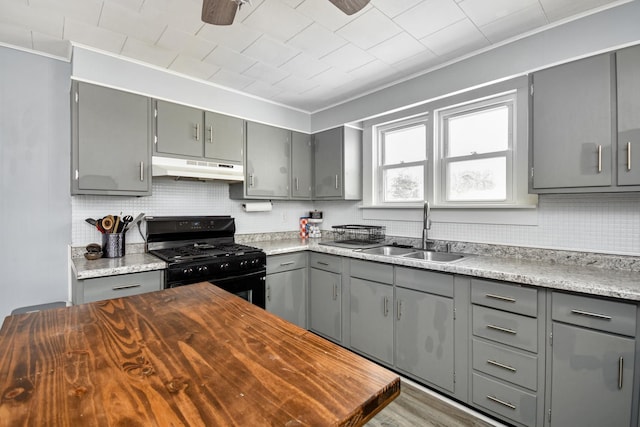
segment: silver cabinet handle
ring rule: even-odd
[[[142,160],[140,163],[140,181],[144,182],[144,163]]]
[[[485,396],[490,400],[494,402],[509,408],[513,410],[516,410],[516,406],[508,402],[506,402],[495,397],[490,395]]]
[[[329,266],[329,264],[325,262],[319,261],[317,261],[317,264],[320,265],[325,266]]]
[[[209,125],[208,129],[209,137],[209,143],[213,143],[213,130],[212,125]]]
[[[335,176],[335,188],[338,189],[339,189],[339,178],[337,173]]]
[[[271,290],[269,285],[267,285],[266,288],[266,297],[268,301],[271,301]]]
[[[281,265],[282,267],[295,264],[295,261],[292,261],[288,262],[280,263],[280,267]]]
[[[627,171],[631,171],[631,142],[627,142]]]
[[[402,301],[400,300],[398,300],[397,305],[397,320],[401,320],[402,312]]]
[[[513,372],[517,372],[516,368],[503,364],[493,360],[488,359],[487,362],[487,363],[500,368]]]
[[[298,190],[299,190],[299,180],[296,176],[295,178],[295,189]]]
[[[514,335],[517,334],[517,331],[511,329],[505,328],[499,326],[488,324],[490,325],[486,325],[487,328],[490,329]]]
[[[499,295],[491,294],[486,294],[484,295],[488,298],[495,299],[506,302],[515,303],[516,301],[516,299]]]
[[[249,186],[252,187],[254,186],[254,176],[253,174],[249,174]]]
[[[199,123],[196,123],[195,128],[195,140],[198,141],[200,140],[200,127]]]
[[[388,309],[388,305],[389,301],[388,297],[384,297],[383,302],[383,311],[384,317],[387,317],[388,315],[389,310]]]
[[[113,287],[112,290],[116,291],[120,290],[124,290],[134,288],[141,287],[141,284],[128,284],[130,285],[125,285]]]
[[[333,299],[334,301],[337,300],[338,292],[338,287],[337,283],[334,283],[333,286]]]
[[[589,317],[591,317],[603,320],[611,320],[612,318],[611,316],[595,313],[580,310],[574,309],[572,309],[571,312],[573,314]]]
[[[623,377],[624,361],[623,357],[621,357],[619,358],[618,369],[618,377],[619,375],[618,382],[618,389],[620,389],[621,390],[623,386]]]
[[[597,164],[598,169],[598,173],[601,173],[602,171],[602,145],[598,145],[598,166]]]

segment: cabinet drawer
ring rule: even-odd
[[[391,265],[359,260],[350,260],[350,276],[381,283],[393,284],[393,266]]]
[[[474,305],[472,309],[473,325],[473,334],[477,336],[533,352],[537,353],[538,342],[537,325],[537,319],[497,310],[480,306]]]
[[[133,295],[160,290],[163,282],[162,271],[151,271],[146,272],[89,279],[81,281],[81,285],[83,288],[83,299],[80,303],[84,303]]]
[[[473,303],[534,317],[537,316],[537,290],[532,288],[528,288],[510,284],[484,280],[476,279],[471,279],[471,298]]]
[[[472,379],[472,397],[473,403],[512,420],[528,426],[536,426],[537,402],[537,398],[536,394],[523,391],[519,389],[476,373],[474,373]]]
[[[552,292],[552,316],[553,320],[564,322],[599,330],[630,336],[636,336],[636,316],[637,308],[635,304],[621,302],[558,292]]]
[[[336,273],[341,273],[342,267],[342,258],[338,256],[326,255],[327,254],[312,253],[310,256],[310,265],[311,267]]]
[[[503,346],[489,343],[477,339],[473,339],[473,369],[477,370],[501,379],[529,389],[535,391],[537,390],[537,365],[538,358],[535,356],[516,351]]]
[[[448,297],[453,297],[453,289],[454,279],[453,275],[446,274],[423,270],[400,267],[396,267],[395,271],[396,285],[400,287],[421,291]]]
[[[270,274],[304,268],[307,266],[307,253],[303,252],[299,253],[295,253],[278,255],[268,256],[267,259],[266,273]]]

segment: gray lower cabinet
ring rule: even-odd
[[[616,52],[617,86],[618,146],[617,182],[619,186],[640,185],[640,46],[633,46]]]
[[[311,254],[310,259],[309,294],[309,329],[327,338],[339,343],[342,339],[342,290],[341,261],[340,257],[318,254]]]
[[[362,131],[348,127],[340,127],[313,134],[314,156],[314,188],[313,195],[314,199],[327,199],[358,200],[362,199]]]
[[[72,169],[71,194],[121,195],[140,196],[151,195],[151,100],[145,97],[112,89],[80,82],[73,82],[72,94]]]
[[[268,256],[267,261],[266,292],[266,310],[281,317],[286,320],[303,328],[307,328],[307,288],[308,284],[307,253],[295,253],[282,255]]]
[[[313,172],[312,161],[313,155],[311,139],[311,135],[298,132],[292,132],[291,157],[291,199],[311,199],[312,195],[312,186]]]
[[[395,365],[397,369],[428,384],[434,385],[449,392],[454,392],[454,329],[453,276],[422,270],[396,267],[395,316]]]
[[[633,412],[638,410],[634,406],[633,394],[635,366],[636,305],[621,302],[568,294],[552,292],[552,340],[550,344],[551,360],[549,372],[550,378],[549,397],[549,426],[600,426],[625,427],[630,426]]]
[[[72,285],[72,301],[74,305],[85,303],[128,296],[161,290],[164,282],[164,272],[160,270],[136,273],[79,280],[74,277]]]

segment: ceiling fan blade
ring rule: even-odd
[[[351,15],[361,10],[368,4],[370,0],[330,0],[332,3],[346,14]]]
[[[232,0],[203,0],[202,16],[201,18],[203,22],[215,25],[230,25],[232,24],[238,9],[238,4]]]

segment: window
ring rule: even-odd
[[[422,117],[391,124],[377,126],[378,156],[377,178],[378,203],[385,204],[415,203],[425,199],[424,182],[427,157],[427,117]]]
[[[474,204],[497,204],[512,203],[513,162],[512,157],[513,150],[514,94],[484,100],[462,106],[436,111],[439,122],[438,146],[440,155],[436,167],[439,171],[439,185],[435,194],[439,205]]]

